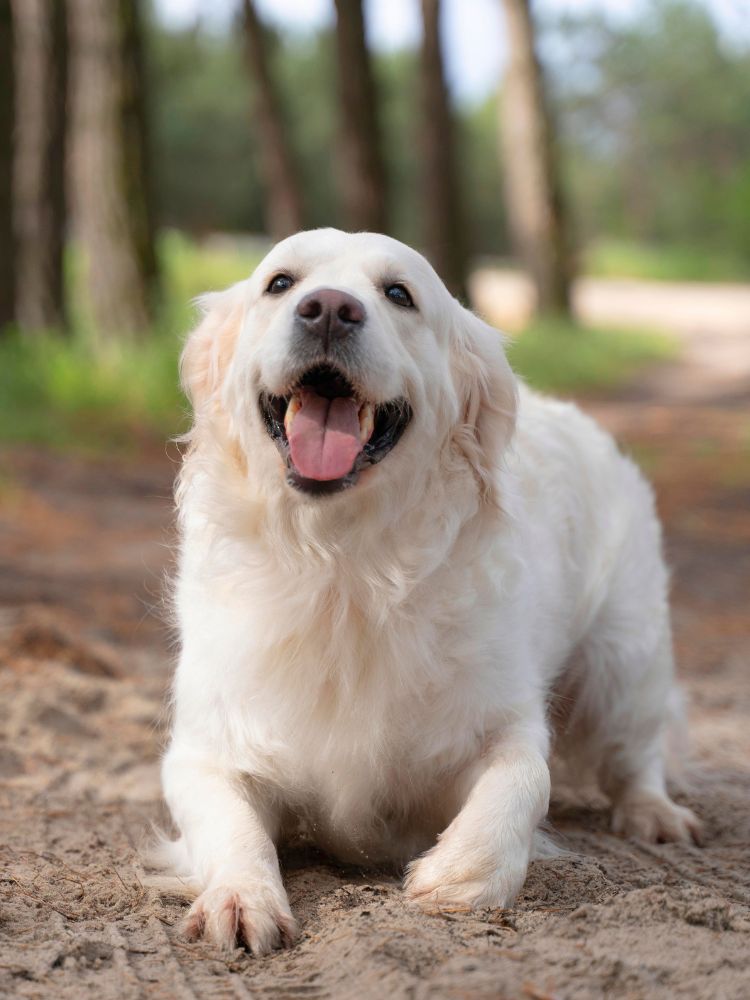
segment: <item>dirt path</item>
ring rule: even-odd
[[[657,371],[654,378],[639,381],[640,392],[646,397],[669,403],[705,402],[717,397],[725,403],[732,394],[745,401],[750,390],[750,284],[675,283],[622,279],[583,278],[575,283],[573,297],[574,311],[582,322],[593,326],[659,330],[670,332],[681,341],[680,362]],[[534,305],[533,287],[525,276],[517,272],[484,267],[474,272],[471,281],[471,294],[475,307],[500,328],[513,332],[528,325]]]
[[[161,820],[157,760],[163,736],[164,696],[170,669],[169,635],[153,613],[170,555],[170,462],[157,457],[130,465],[85,461],[25,450],[0,454],[0,996],[34,998],[249,997],[436,998],[746,998],[750,993],[750,869],[748,865],[750,778],[750,615],[750,418],[735,390],[701,402],[654,398],[651,390],[586,404],[635,452],[657,484],[674,578],[676,640],[681,670],[692,698],[692,730],[700,767],[687,800],[707,822],[706,847],[640,845],[611,836],[602,803],[568,800],[554,804],[552,820],[571,854],[535,864],[515,909],[431,917],[404,905],[395,877],[339,868],[314,855],[289,857],[285,865],[291,900],[304,931],[296,949],[255,962],[239,951],[227,959],[200,945],[186,945],[175,930],[184,904],[144,890],[138,852],[151,822]]]

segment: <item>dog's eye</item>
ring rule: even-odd
[[[293,286],[295,281],[290,275],[281,273],[277,275],[272,279],[267,287],[266,292],[270,294],[277,295],[282,294]]]
[[[409,308],[414,307],[414,302],[409,292],[403,284],[396,283],[386,287],[384,291],[387,298],[392,302],[400,307]]]

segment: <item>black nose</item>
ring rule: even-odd
[[[358,331],[365,320],[366,312],[363,303],[355,297],[343,291],[330,288],[320,288],[309,293],[301,299],[297,306],[296,313],[299,320],[307,332],[322,339],[326,351],[333,340],[341,340]]]

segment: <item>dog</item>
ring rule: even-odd
[[[198,895],[184,923],[187,934],[229,949],[243,943],[257,956],[293,942],[297,930],[281,878],[276,846],[302,836],[346,863],[406,866],[405,896],[427,907],[506,907],[523,885],[537,828],[549,808],[551,751],[590,769],[611,801],[613,830],[649,841],[689,841],[700,833],[697,817],[670,799],[665,785],[665,741],[680,698],[674,679],[667,576],[651,489],[609,436],[573,405],[535,395],[512,374],[499,333],[454,300],[423,256],[387,236],[324,229],[296,234],[275,246],[248,280],[201,300],[204,317],[185,345],[180,372],[195,414],[177,490],[181,544],[174,596],[182,646],[173,687],[173,729],[163,764],[163,792],[181,836],[167,845],[168,862]]]

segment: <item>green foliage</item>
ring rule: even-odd
[[[721,37],[707,6],[694,0],[654,0],[639,18],[616,24],[601,14],[570,15],[549,28],[549,39],[557,114],[562,125],[568,182],[582,243],[605,236],[632,242],[702,248],[692,261],[691,276],[710,277],[716,272],[710,260],[713,254],[750,258],[750,44],[738,38],[732,44]]]
[[[224,39],[193,29],[170,34],[154,28],[150,37],[153,104],[152,114],[156,199],[161,225],[182,227],[194,233],[229,230],[260,232],[263,226],[262,204],[257,166],[257,145],[252,123],[249,90],[237,34]]]
[[[588,276],[632,278],[667,281],[745,281],[750,280],[750,257],[725,249],[712,249],[697,245],[681,246],[647,244],[624,240],[604,239],[590,243],[583,257],[582,268]]]
[[[422,239],[420,212],[422,203],[420,189],[422,182],[422,175],[418,152],[421,143],[418,68],[416,56],[414,52],[404,51],[375,59],[376,84],[378,88],[381,134],[389,187],[389,226],[391,234],[411,245],[419,246]]]
[[[473,255],[509,254],[510,248],[502,181],[502,167],[498,152],[498,111],[496,95],[492,95],[479,106],[464,110],[459,121],[459,143],[463,202],[465,209],[469,234],[469,245]]]
[[[323,33],[318,36],[278,40],[274,48],[273,68],[280,87],[290,136],[300,168],[307,228],[339,225],[335,154],[338,126],[335,98],[336,91],[335,64],[332,33]]]
[[[179,398],[176,382],[176,350],[163,338],[155,337],[140,346],[122,345],[115,351],[94,357],[86,340],[77,333],[67,340],[51,334],[40,334],[32,338],[13,337],[0,345],[0,434],[5,442],[35,442],[84,450],[100,447],[134,450],[149,436],[179,432],[181,424]]]
[[[613,389],[630,379],[644,366],[668,360],[676,355],[678,345],[671,337],[651,332],[613,329],[609,330],[581,327],[562,321],[547,320],[533,325],[512,341],[507,354],[513,368],[532,386],[543,391],[566,393]]]

